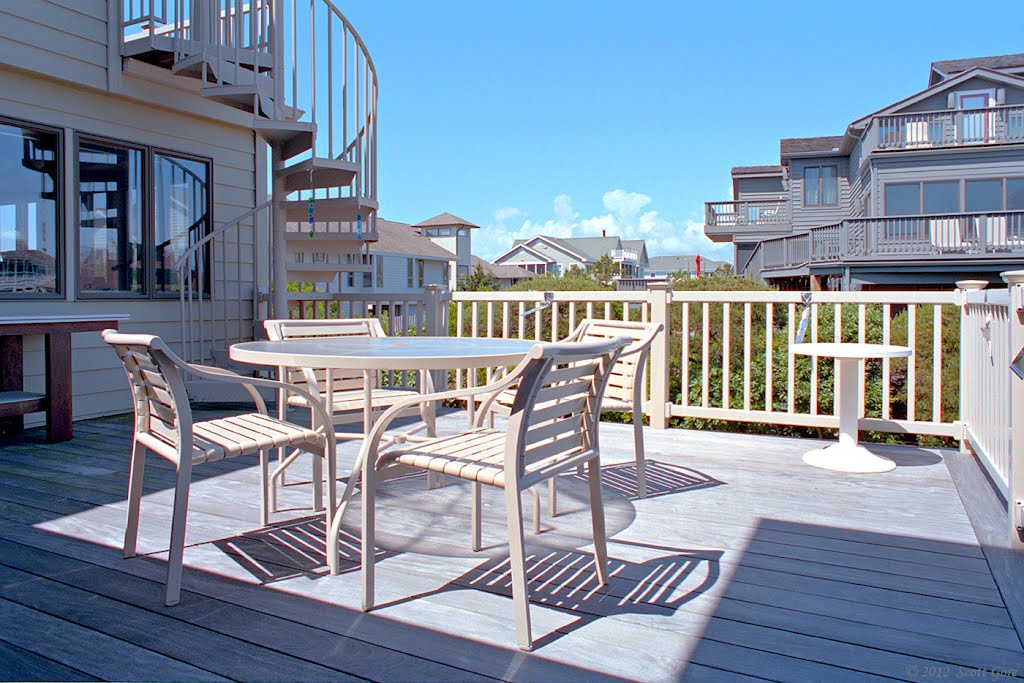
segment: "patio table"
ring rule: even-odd
[[[838,443],[804,453],[803,462],[816,467],[850,473],[878,473],[891,471],[896,466],[892,460],[875,455],[858,444],[858,421],[860,409],[860,393],[862,389],[857,372],[859,363],[870,358],[912,357],[912,349],[903,346],[860,343],[799,343],[791,345],[791,351],[796,354],[812,356],[824,356],[836,358],[839,364],[839,391],[835,398],[840,422]]]
[[[276,367],[306,367],[326,370],[325,387],[331,387],[333,370],[361,370],[363,374],[364,405],[370,406],[374,373],[379,371],[418,370],[426,371],[469,370],[517,365],[537,342],[505,339],[434,337],[348,337],[245,342],[232,345],[229,350],[230,357],[236,361]],[[338,528],[362,466],[360,456],[355,463],[335,518],[334,529]],[[373,425],[373,410],[364,410],[364,434],[368,434]],[[337,472],[329,472],[328,495],[334,495]]]

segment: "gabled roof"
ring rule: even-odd
[[[639,240],[621,240],[622,249],[635,251],[639,254],[642,260],[647,258],[646,247],[646,241],[641,239]]]
[[[732,177],[741,176],[760,176],[769,175],[774,176],[783,174],[783,166],[779,165],[764,165],[760,166],[740,166],[732,168],[731,173]]]
[[[874,117],[898,112],[904,108],[939,93],[952,88],[972,78],[979,76],[992,81],[1016,87],[1024,87],[1024,76],[1018,76],[975,66],[953,77],[935,84],[904,99],[864,116],[850,124],[850,129],[867,126]]]
[[[555,261],[548,256],[532,248],[528,245],[526,240],[516,240],[512,247],[496,257],[495,256],[494,263],[511,255],[515,252],[519,250],[525,251],[536,257],[540,263],[554,263]]]
[[[570,238],[560,238],[538,235],[531,238],[522,240],[516,240],[515,245],[525,245],[529,246],[537,241],[541,241],[546,243],[550,246],[563,252],[572,257],[585,262],[589,260],[586,254],[582,253],[578,248],[572,245],[573,240]]]
[[[615,249],[622,249],[622,243],[618,236],[609,237],[564,238],[558,240],[562,243],[585,257],[584,260],[595,262],[603,256]]]
[[[973,68],[979,67],[994,70],[1024,70],[1024,53],[940,61],[932,62],[929,77],[929,86],[934,85],[950,77]]]
[[[471,256],[471,262],[474,269],[479,265],[484,271],[490,274],[497,279],[509,280],[528,279],[534,277],[535,273],[522,267],[511,264],[494,264],[476,256]]]
[[[842,144],[843,136],[826,136],[820,137],[780,139],[780,155],[782,159],[805,156],[813,156],[837,154]]]
[[[660,272],[673,273],[681,270],[687,272],[696,273],[695,255],[671,255],[669,256],[656,256],[650,258],[648,270],[654,272]],[[728,263],[701,256],[701,272],[711,272]]]
[[[447,212],[440,214],[415,225],[416,228],[431,227],[455,227],[478,228],[481,227]]]
[[[456,255],[440,246],[428,238],[422,236],[408,224],[377,218],[378,241],[370,243],[369,248],[370,253],[382,253],[397,254],[442,260],[457,260]]]

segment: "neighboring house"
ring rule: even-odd
[[[619,268],[619,276],[625,278],[644,278],[648,259],[645,242],[641,240],[622,240],[618,237],[603,236],[599,237],[575,238],[558,238],[547,236],[538,236],[525,240],[517,240],[511,248],[493,260],[496,265],[516,265],[537,274],[551,272],[561,275],[574,266],[589,271],[604,254],[610,256]]]
[[[120,0],[78,0],[67,2],[5,2],[0,13],[0,309],[6,316],[129,313],[124,331],[158,334],[189,361],[214,362],[233,342],[252,339],[262,317],[288,315],[288,282],[337,278],[338,273],[364,265],[367,245],[376,239],[377,81],[374,65],[356,31],[328,0],[310,0],[296,13],[296,0],[264,0],[260,3],[124,2]],[[74,335],[73,411],[76,418],[128,411],[133,407],[119,360],[95,333]],[[25,337],[24,389],[44,392],[43,342],[40,336]],[[333,96],[314,99],[307,85],[313,81]],[[318,37],[316,50],[309,40],[313,23]]]
[[[472,231],[480,227],[446,212],[412,226],[419,230],[422,235],[448,251],[456,255],[456,267],[452,274],[452,278],[448,287],[454,291],[457,282],[465,278],[472,270]]]
[[[656,256],[650,258],[647,276],[649,278],[666,278],[681,271],[693,277],[697,275],[696,255],[671,255],[667,256]],[[700,261],[700,276],[706,276],[716,271],[721,267],[728,264],[724,261],[716,260],[701,256]]]
[[[957,279],[980,278],[1000,283],[998,273],[1024,265],[1024,54],[933,62],[925,89],[851,123],[842,136],[780,140],[780,165],[732,168],[733,201],[706,203],[705,232],[711,240],[734,243],[737,271],[789,288],[833,288],[952,287]]]
[[[369,246],[370,265],[364,272],[344,274],[340,291],[365,294],[393,294],[422,293],[424,285],[435,284],[447,288],[456,260],[455,254],[439,246],[433,241],[423,236],[412,225],[377,218],[378,240]]]
[[[491,263],[477,256],[472,256],[472,268],[474,269],[479,266],[496,280],[501,289],[507,289],[520,282],[531,279],[536,275],[531,271],[516,265],[506,264],[499,265]]]

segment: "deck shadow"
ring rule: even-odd
[[[649,458],[645,463],[647,486],[646,498],[654,498],[724,485],[724,482],[693,468],[670,464]],[[626,462],[601,466],[602,487],[612,489],[630,501],[642,500],[637,494],[637,470],[635,462]],[[574,474],[569,476],[586,481],[586,475]]]

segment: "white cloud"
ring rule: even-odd
[[[625,239],[645,239],[649,255],[699,254],[713,258],[732,262],[732,244],[715,244],[703,234],[703,222],[694,215],[683,220],[671,220],[661,216],[657,210],[649,209],[653,199],[645,194],[616,189],[604,193],[602,200],[606,213],[583,218],[574,207],[570,196],[561,193],[553,199],[552,217],[537,221],[517,207],[503,207],[496,210],[491,221],[474,234],[474,253],[489,260],[510,248],[516,239],[526,239],[539,234],[557,237],[583,237],[600,236],[603,232]]]

